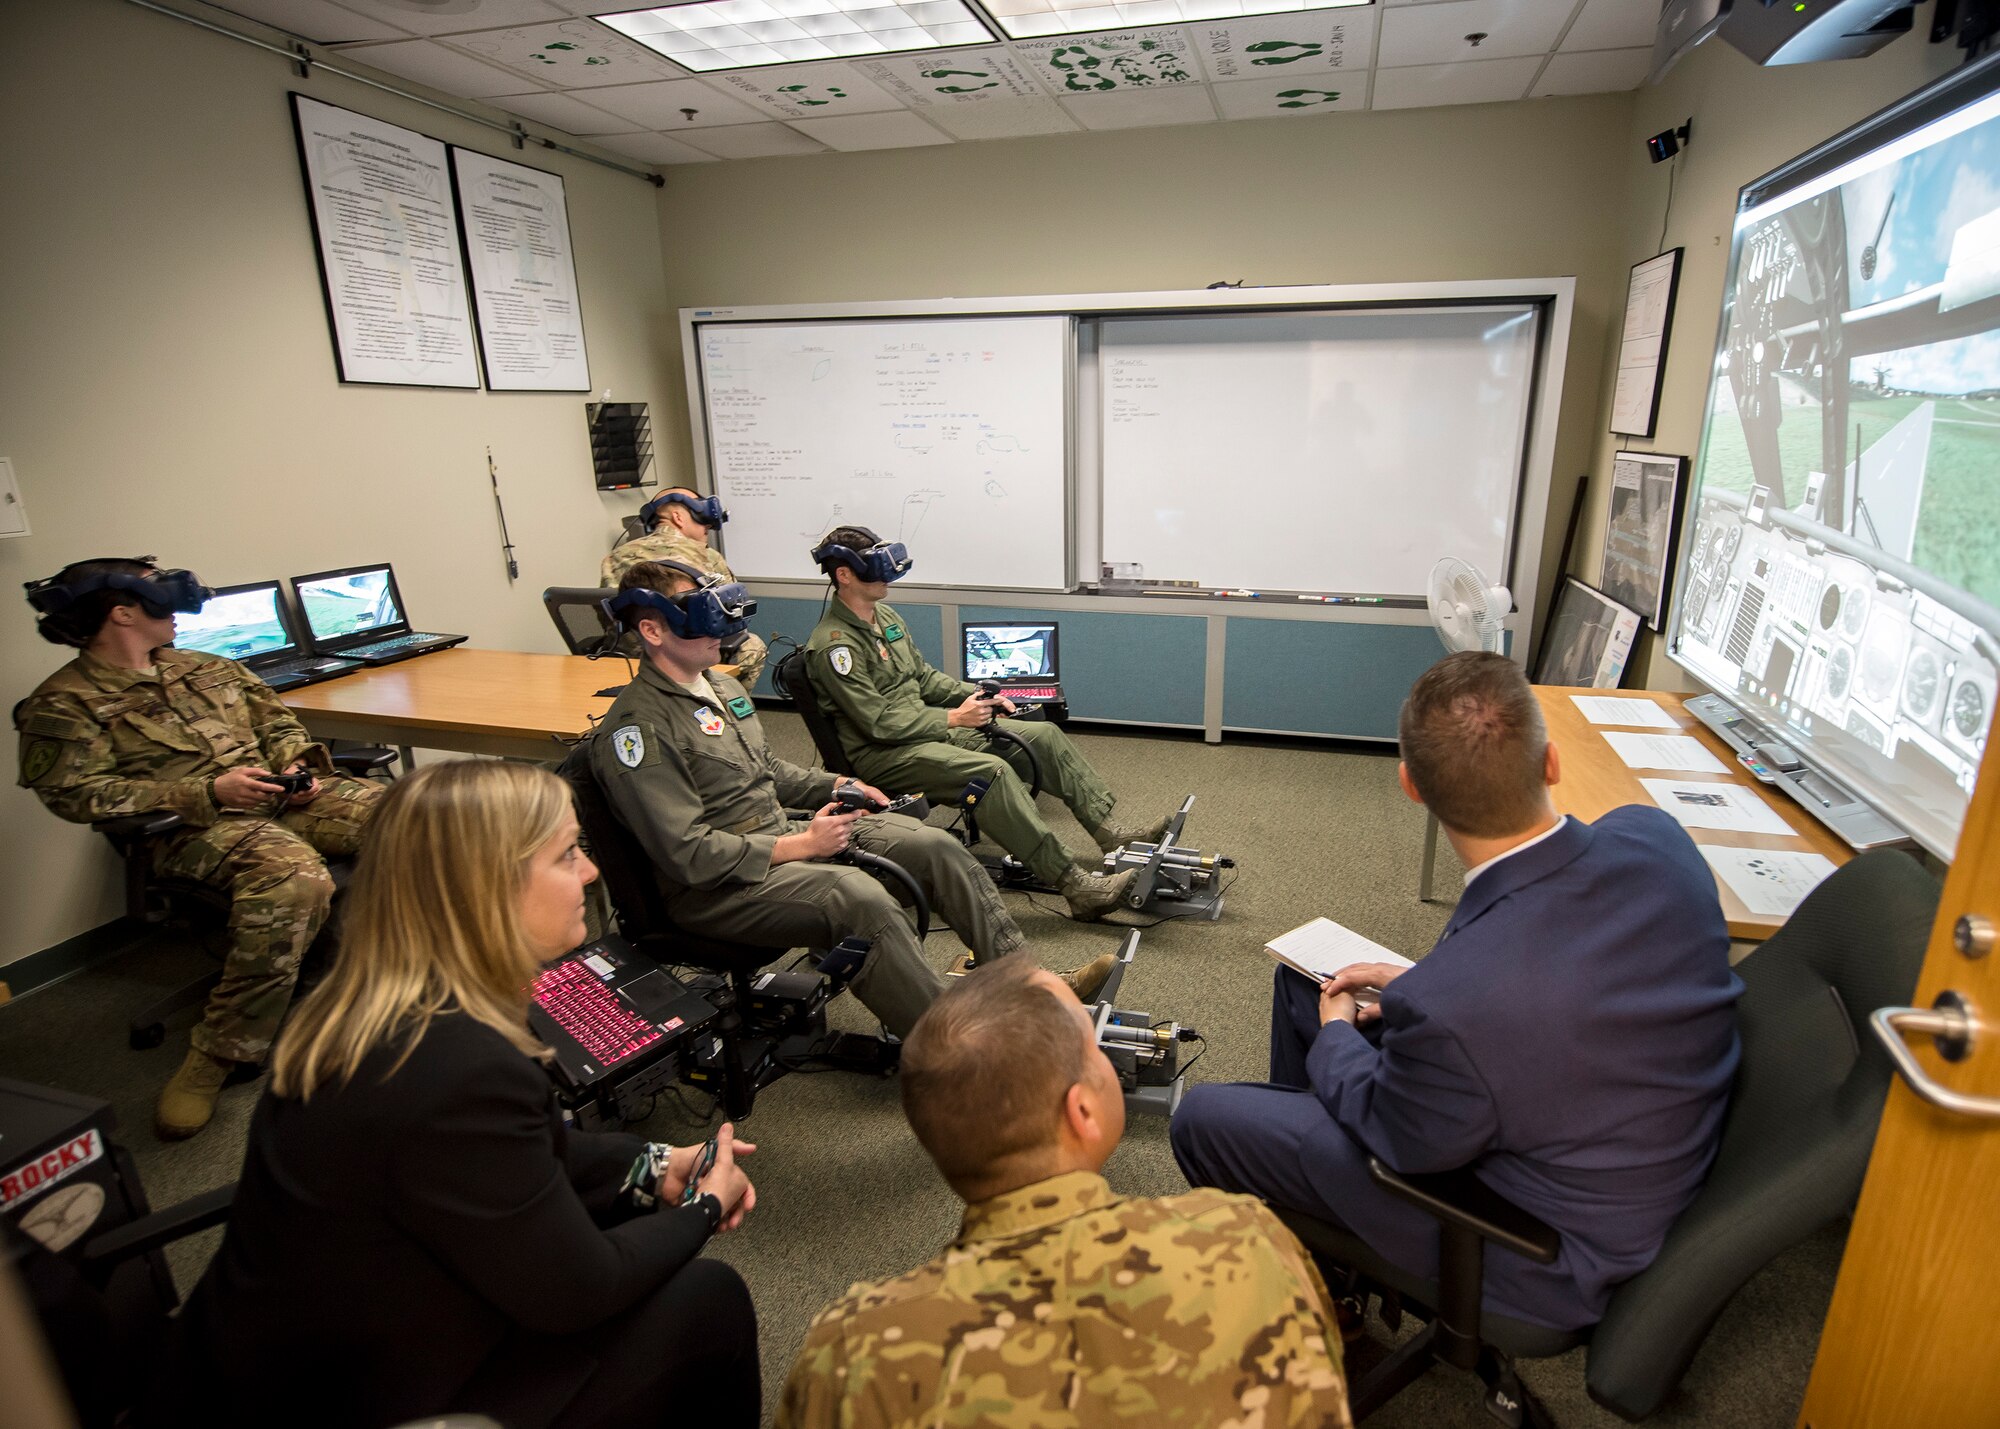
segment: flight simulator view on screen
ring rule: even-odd
[[[175,645],[184,650],[196,650],[238,661],[291,647],[277,609],[278,592],[275,586],[212,596],[198,613],[174,615]]]
[[[387,569],[375,569],[333,578],[298,583],[296,588],[308,623],[316,639],[325,640],[399,623],[403,619],[396,605]]]
[[[965,628],[965,678],[970,680],[1052,676],[1053,669],[1050,657],[1051,626],[969,626]]]
[[[1736,223],[1724,320],[1684,542],[1671,650],[1676,661],[1942,856],[1953,850],[1991,721],[2000,645],[2000,96],[1982,92],[1918,126],[1891,118],[1860,157],[1828,162],[1776,191],[1748,193]]]

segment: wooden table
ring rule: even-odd
[[[1643,777],[1734,784],[1753,790],[1797,835],[1793,836],[1708,829],[1688,829],[1695,843],[1820,853],[1838,866],[1853,857],[1848,845],[1787,796],[1756,781],[1737,762],[1733,751],[1715,734],[1684,711],[1684,696],[1662,692],[1535,686],[1551,739],[1558,749],[1562,778],[1552,791],[1558,811],[1590,822],[1625,804],[1655,805],[1639,780]],[[1600,726],[1590,723],[1574,703],[1571,695],[1648,698],[1666,712],[1681,732],[1692,735],[1729,769],[1725,774],[1629,769],[1602,736],[1607,729],[1642,730],[1641,726]],[[1718,877],[1717,887],[1732,939],[1759,941],[1783,925],[1784,918],[1752,913]],[[1436,827],[1434,819],[1427,829],[1420,896],[1428,900],[1434,866]],[[1673,732],[1653,727],[1643,732],[1666,734]]]
[[[470,649],[460,646],[286,692],[282,698],[315,737],[395,745],[403,750],[406,768],[413,747],[554,762],[563,757],[563,743],[587,734],[612,701],[596,692],[627,682],[631,668],[624,660]]]

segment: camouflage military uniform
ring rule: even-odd
[[[856,1286],[816,1318],[786,1386],[776,1419],[778,1429],[1093,1429],[1111,1425],[1349,1429],[1335,1318],[1325,1285],[1295,1239],[1267,1208],[1252,1198],[1205,1190],[1159,1199],[1120,1199],[1099,1175],[1073,1171],[968,1207],[959,1236],[938,1258],[894,1280]]]
[[[802,828],[787,816],[787,808],[821,808],[831,797],[834,775],[800,768],[769,753],[754,706],[740,683],[709,671],[713,698],[683,687],[648,661],[605,714],[591,748],[592,769],[614,809],[651,858],[673,918],[690,931],[759,945],[829,947],[849,936],[868,938],[873,947],[852,987],[857,997],[896,1035],[904,1035],[943,988],[899,903],[875,877],[852,865],[805,860],[771,866],[776,838]],[[934,909],[981,961],[1010,952],[1025,942],[983,870],[949,834],[900,815],[863,817],[854,827],[855,845],[901,864],[924,889]]]
[[[894,609],[878,604],[873,625],[835,598],[809,640],[808,668],[815,687],[830,708],[842,746],[864,779],[892,793],[920,792],[933,801],[955,801],[974,778],[991,781],[977,812],[980,830],[1049,884],[1058,883],[1073,863],[1071,854],[1043,820],[1029,791],[1030,766],[1019,750],[992,741],[979,731],[948,726],[948,711],[977,690],[975,686],[945,675],[925,661]],[[1032,748],[1044,791],[1061,799],[1088,829],[1097,830],[1109,819],[1116,798],[1059,727],[1045,721],[1008,721],[1002,726]]]
[[[615,587],[630,567],[645,561],[672,560],[732,581],[736,579],[719,553],[706,543],[683,535],[665,524],[655,532],[621,544],[605,557],[600,572],[600,586]],[[770,654],[766,643],[753,632],[745,632],[736,644],[724,641],[724,660],[738,667],[736,677],[748,688],[754,689]]]
[[[153,841],[154,868],[160,874],[199,880],[230,895],[229,946],[223,973],[191,1041],[213,1058],[261,1062],[289,1004],[301,959],[326,918],[333,889],[322,855],[352,855],[381,785],[334,777],[327,750],[313,740],[271,689],[238,664],[206,654],[161,648],[150,671],[121,670],[84,653],[44,681],[15,711],[20,741],[20,781],[61,817],[81,823],[154,810],[176,811],[187,826]],[[249,812],[221,808],[211,796],[214,777],[239,766],[282,771],[298,760],[324,780],[319,797],[301,808]]]

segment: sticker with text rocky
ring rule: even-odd
[[[706,74],[704,80],[788,118],[818,118],[832,115],[900,110],[904,107],[898,99],[871,81],[851,64],[835,63]]]
[[[1251,19],[1233,19],[1188,25],[1208,77],[1213,81],[1246,80],[1368,67],[1372,54],[1375,18],[1370,11],[1320,10]]]
[[[1161,27],[1136,30],[1015,41],[1011,48],[1027,62],[1043,85],[1059,97],[1175,85],[1200,81],[1200,68],[1192,53],[1188,28]]]

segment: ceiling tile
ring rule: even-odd
[[[696,131],[676,140],[722,159],[738,159],[824,152],[824,146],[778,121],[739,126],[721,127]]]
[[[1056,103],[1046,97],[1018,60],[1005,49],[996,47],[936,57],[901,57],[857,62],[857,66],[885,90],[957,139],[974,140],[1076,131],[1079,127]]]
[[[675,131],[682,129],[757,122],[766,117],[757,107],[724,94],[700,80],[688,79],[589,90],[589,103],[649,129]],[[695,110],[693,119],[682,111]]]
[[[1585,0],[1582,10],[1563,38],[1561,48],[1564,52],[1652,47],[1661,6],[1651,0]]]
[[[1559,53],[1551,58],[1547,67],[1531,91],[1531,97],[1616,92],[1636,89],[1643,83],[1650,69],[1653,53],[1650,47],[1574,54]]]
[[[350,59],[425,84],[460,97],[484,99],[524,89],[521,77],[481,62],[428,39],[344,47],[337,52]]]
[[[1520,99],[1542,63],[1542,55],[1506,59],[1380,70],[1376,71],[1370,107],[1378,110],[1400,108],[1493,102]]]
[[[413,33],[433,35],[540,22],[562,18],[566,12],[547,0],[340,0],[344,7]]]
[[[902,108],[898,100],[848,63],[833,63],[814,65],[792,65],[710,74],[703,79],[708,85],[787,118],[820,118],[852,113],[892,111]]]
[[[648,49],[588,19],[570,19],[554,24],[449,37],[448,44],[530,78],[533,82],[563,89],[580,89],[683,77],[682,71]]]
[[[1224,120],[1321,113],[1336,110],[1358,110],[1366,107],[1368,74],[1362,70],[1352,70],[1337,76],[1294,75],[1283,79],[1264,79],[1228,82],[1212,86],[1215,102]]]
[[[714,162],[714,156],[698,151],[670,136],[655,134],[632,134],[592,140],[594,145],[645,162],[659,164],[674,164]]]
[[[997,37],[962,0],[676,0],[668,4],[602,15],[603,24],[668,57],[687,70],[703,74],[792,63],[870,58],[906,51],[936,52],[959,46],[990,43]]]
[[[1229,19],[1190,24],[1188,28],[1209,78],[1215,81],[1255,79],[1270,76],[1342,69],[1365,69],[1369,65],[1377,16],[1368,10],[1341,9],[1247,19]]]
[[[217,7],[227,11],[321,44],[357,41],[406,38],[415,31],[409,25],[399,27],[361,16],[325,0],[224,0]]]
[[[1188,31],[1178,26],[1014,41],[1012,49],[1041,84],[1058,97],[1097,95],[1116,90],[1144,90],[1200,82],[1201,72]]]
[[[950,144],[951,140],[916,115],[903,110],[890,113],[859,114],[819,119],[792,120],[790,126],[835,150],[852,151]]]
[[[574,135],[593,135],[628,133],[646,127],[596,109],[568,94],[541,92],[532,94],[496,97],[489,101],[498,107]]]
[[[1572,0],[1457,0],[1453,3],[1405,6],[1383,13],[1381,41],[1376,62],[1381,67],[1424,65],[1544,54],[1552,50],[1574,7]],[[1465,37],[1478,32],[1487,36],[1474,48]]]
[[[1088,129],[1100,130],[1213,121],[1216,116],[1207,86],[1196,84],[1149,90],[1136,89],[1063,99],[1063,107]]]

